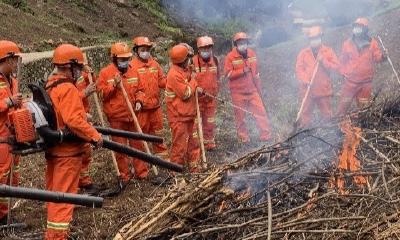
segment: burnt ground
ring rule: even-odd
[[[297,95],[297,85],[294,75],[294,64],[297,53],[305,44],[304,39],[281,44],[272,48],[258,50],[261,72],[264,77],[264,97],[275,133],[275,140],[284,138],[290,130],[298,108]],[[146,181],[133,181],[124,193],[113,199],[107,199],[102,209],[77,208],[75,212],[72,233],[75,239],[112,239],[118,229],[130,220],[139,216],[147,211],[156,203],[158,198],[168,191],[168,187],[157,187]],[[219,147],[216,151],[208,154],[208,159],[211,164],[221,164],[235,159],[260,146],[256,141],[247,147],[237,144],[231,107],[219,105],[217,120],[218,131],[216,139]],[[14,213],[18,218],[27,222],[30,227],[23,232],[18,232],[11,236],[3,239],[31,239],[26,234],[44,231],[46,219],[45,205],[39,202],[21,201]],[[397,38],[400,34],[399,23],[399,9],[385,15],[377,17],[372,21],[372,28],[381,35],[386,43],[396,67],[399,67],[400,51],[397,47]],[[44,188],[44,177],[45,163],[41,154],[24,158],[22,162],[22,173],[21,186]],[[109,155],[104,151],[96,151],[94,157],[91,172],[94,181],[104,186],[112,186],[115,180]],[[384,86],[382,93],[387,94],[397,89],[398,85],[392,77],[391,69],[386,62],[377,68],[376,89]],[[324,35],[327,42],[338,52],[342,41],[350,34],[350,27],[337,29],[331,29]],[[334,76],[335,93],[339,90],[341,81],[340,77]],[[227,99],[230,99],[224,87],[221,95]],[[251,129],[253,139],[256,139],[255,130]],[[339,94],[335,94],[335,101],[337,100]],[[252,120],[250,126],[254,126]]]

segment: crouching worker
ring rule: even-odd
[[[199,169],[199,162],[200,154],[199,141],[196,129],[195,121],[196,115],[196,106],[195,93],[197,86],[197,81],[191,77],[191,72],[189,69],[189,52],[188,48],[181,44],[173,47],[169,53],[170,59],[173,64],[167,75],[166,94],[167,115],[169,124],[172,131],[172,144],[170,156],[171,161],[181,165],[188,164],[189,170],[191,172],[197,172]]]
[[[80,78],[83,67],[83,53],[78,47],[68,44],[63,44],[55,49],[53,57],[53,63],[56,68],[54,72],[47,82],[46,89],[52,101],[57,122],[57,129],[64,129],[66,127],[79,137],[87,142],[90,142],[101,148],[103,141],[101,135],[88,123],[86,113],[78,90],[75,85],[77,80]],[[83,157],[85,153],[85,143],[81,142],[68,142],[63,143],[59,143],[53,147],[49,148],[46,152],[47,167],[46,172],[46,186],[47,190],[69,193],[77,193],[80,174]],[[72,219],[74,205],[61,203],[47,203],[47,230],[45,239],[50,240],[63,240],[68,238],[69,225]]]
[[[20,50],[16,44],[10,41],[0,41],[0,155],[1,153],[0,162],[0,184],[8,184],[12,179],[12,185],[18,185],[19,177],[19,169],[18,165],[19,161],[19,156],[14,156],[11,152],[11,147],[8,143],[8,138],[10,134],[8,127],[8,113],[21,104],[22,100],[22,95],[18,91],[18,81],[13,77],[13,73],[16,71],[18,59],[20,52]],[[0,198],[0,225],[4,225],[7,224],[8,207],[8,198]],[[14,165],[11,177],[11,169],[13,163]]]

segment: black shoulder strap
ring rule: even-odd
[[[57,124],[56,115],[53,106],[53,104],[49,95],[44,87],[38,84],[28,84],[28,88],[30,89],[32,93],[33,101],[37,103],[39,107],[42,111],[45,117],[48,122],[51,129],[56,130],[57,128]]]
[[[218,76],[220,71],[219,66],[219,62],[218,58],[214,55],[213,56],[213,60],[217,68],[217,70]]]

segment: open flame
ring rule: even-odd
[[[335,187],[340,194],[346,194],[347,192],[345,184],[346,183],[344,173],[348,172],[352,173],[357,172],[361,170],[361,164],[359,160],[356,156],[357,149],[360,143],[360,137],[362,132],[360,128],[352,126],[350,121],[348,120],[341,123],[341,129],[345,136],[343,143],[341,154],[339,155],[337,167],[339,171],[339,174],[332,177],[330,181],[330,186]],[[353,176],[352,181],[355,185],[361,188],[367,184],[367,179],[363,176]]]

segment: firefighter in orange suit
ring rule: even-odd
[[[53,57],[53,63],[56,67],[54,74],[47,80],[46,89],[52,101],[57,121],[57,129],[60,130],[67,127],[75,134],[87,142],[91,142],[99,147],[101,146],[103,141],[101,135],[88,123],[86,113],[78,90],[75,85],[81,74],[83,67],[83,53],[78,47],[68,44],[63,44],[55,49]],[[46,190],[69,193],[77,193],[82,160],[85,149],[84,147],[85,143],[77,142],[70,143],[66,142],[57,144],[46,151],[47,168],[46,171]],[[74,205],[61,203],[47,203],[47,225],[46,240],[62,240],[67,239],[69,227],[73,215]]]
[[[377,41],[368,35],[368,19],[364,18],[358,18],[353,25],[353,33],[352,37],[343,43],[340,59],[341,63],[341,71],[345,78],[345,82],[343,84],[337,110],[339,116],[346,114],[351,105],[353,100],[355,99],[359,108],[365,107],[369,103],[372,92],[372,83],[374,75],[376,63],[380,62],[385,59]]]
[[[203,89],[204,93],[208,93],[199,98],[199,105],[202,119],[202,123],[204,136],[204,142],[206,150],[212,150],[216,148],[215,139],[214,140],[215,130],[215,119],[217,103],[216,104],[216,99],[211,96],[217,96],[218,92],[218,83],[219,75],[218,62],[217,58],[213,54],[213,47],[214,43],[212,37],[204,36],[197,39],[198,54],[193,57],[193,63],[195,68],[196,74],[196,79],[199,85],[199,87]]]
[[[8,184],[11,178],[13,185],[18,185],[19,179],[19,156],[14,156],[11,152],[11,147],[8,143],[8,137],[11,135],[7,126],[8,120],[8,113],[13,110],[14,107],[19,106],[22,102],[22,95],[18,91],[18,84],[17,79],[13,76],[17,68],[18,59],[20,54],[20,50],[14,42],[2,40],[0,43],[0,156],[0,184]],[[0,195],[0,225],[3,225],[7,223],[8,206],[7,202],[8,202],[7,198],[2,198]],[[10,176],[12,163],[14,163],[12,176]]]
[[[233,39],[235,47],[232,50],[226,57],[224,67],[224,73],[228,80],[233,104],[248,110],[253,113],[260,136],[259,137],[259,141],[268,141],[271,137],[270,127],[268,117],[261,98],[262,88],[261,80],[259,74],[257,64],[257,58],[256,54],[252,49],[248,48],[249,38],[246,33],[240,32],[235,34]],[[245,121],[245,112],[235,108],[234,110],[238,137],[240,142],[245,143],[250,141]]]
[[[339,62],[335,53],[331,48],[322,43],[322,29],[318,26],[314,27],[310,28],[307,34],[310,42],[310,46],[303,49],[298,55],[296,65],[296,76],[300,83],[300,102],[302,102],[305,96],[306,91],[310,86],[310,92],[305,102],[300,121],[300,125],[303,127],[307,127],[311,122],[315,106],[317,106],[321,114],[321,118],[325,120],[331,119],[332,115],[332,100],[333,90],[330,76],[329,75],[330,71],[339,69]],[[311,87],[310,85],[315,69],[317,71]],[[317,70],[316,69],[318,60],[320,62]]]
[[[173,47],[169,52],[170,59],[173,64],[167,75],[167,82],[165,94],[166,96],[167,114],[169,125],[172,131],[172,145],[170,154],[170,158],[172,162],[182,165],[187,164],[190,172],[197,172],[199,169],[199,162],[200,154],[199,141],[195,125],[196,111],[196,107],[195,92],[198,85],[196,79],[192,78],[192,73],[189,68],[189,51],[187,47],[181,44]]]
[[[131,63],[132,66],[137,73],[138,77],[144,88],[144,97],[142,110],[138,114],[138,118],[143,132],[149,134],[164,137],[163,116],[161,105],[160,93],[161,89],[165,89],[166,83],[166,78],[161,67],[157,61],[152,57],[150,52],[153,44],[147,37],[137,37],[133,39],[133,51],[135,56]],[[163,142],[158,144],[153,144],[153,152],[162,159],[169,159],[168,148]]]
[[[125,43],[120,42],[112,45],[111,52],[112,63],[101,70],[98,79],[98,90],[103,102],[103,109],[112,128],[135,132],[136,130],[131,113],[129,112],[126,100],[119,85],[121,81],[128,94],[129,99],[137,112],[141,110],[144,100],[144,89],[139,80],[138,76],[130,62],[133,55],[129,46]],[[131,178],[131,174],[129,168],[131,161],[129,157],[120,153],[116,153],[116,158],[118,167],[121,174],[121,178],[124,188]],[[134,169],[134,177],[140,179],[148,177],[148,168],[147,164],[137,159],[133,159],[132,162]],[[137,149],[143,150],[140,141],[129,140],[129,145]],[[113,136],[111,140],[123,144],[128,144],[127,138]]]
[[[96,92],[96,86],[95,82],[92,83],[89,82],[89,74],[92,74],[93,81],[95,81],[95,76],[92,72],[91,68],[87,65],[86,65],[81,77],[76,81],[76,86],[80,93],[81,98],[89,121],[91,120],[89,98],[89,96]],[[79,187],[81,189],[87,194],[93,195],[97,193],[98,189],[93,183],[91,178],[89,174],[89,166],[92,159],[92,148],[88,142],[85,147],[85,153],[83,157],[82,165],[82,169],[80,174]]]

